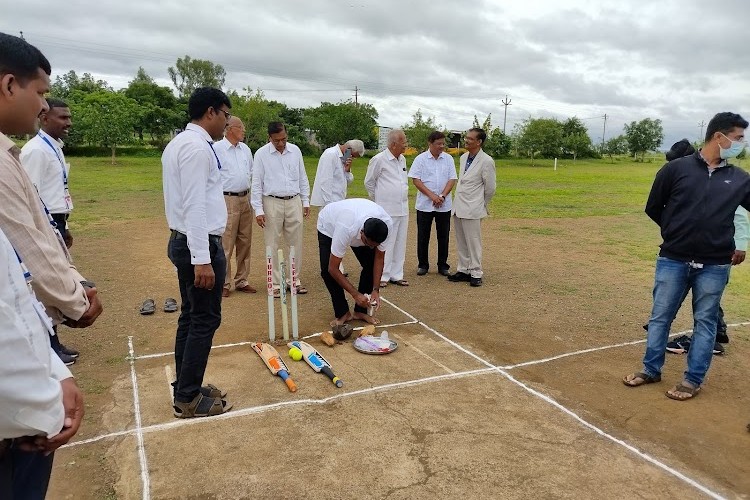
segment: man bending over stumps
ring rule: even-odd
[[[331,296],[335,317],[330,326],[340,325],[353,320],[362,320],[376,325],[378,321],[367,313],[370,302],[364,294],[371,294],[370,300],[379,308],[379,285],[383,270],[386,241],[392,234],[392,220],[384,209],[372,201],[365,199],[347,199],[328,204],[320,211],[317,224],[319,247],[321,275]],[[348,246],[351,248],[362,267],[357,289],[341,272],[339,266]],[[350,311],[344,291],[353,297],[355,304],[354,312]]]

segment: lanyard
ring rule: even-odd
[[[17,257],[18,261],[23,273],[25,280],[27,284],[30,284],[32,280],[32,276],[30,272],[26,266],[23,262],[22,259],[14,247],[14,251]]]
[[[49,140],[44,136],[40,133],[38,133],[38,136],[52,149],[55,154],[61,165],[62,172],[62,176],[64,187],[68,188],[68,180],[65,163],[62,159],[57,150]]]
[[[222,166],[218,156],[213,146],[211,141],[206,140],[206,142],[209,146],[213,153],[217,161],[219,171],[220,169],[221,171],[222,167]],[[190,129],[186,129],[186,130],[191,131],[200,135],[198,131]]]

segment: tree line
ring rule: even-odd
[[[177,94],[168,86],[161,86],[140,67],[126,88],[116,91],[105,81],[97,79],[87,72],[79,76],[74,70],[57,77],[51,86],[51,97],[62,99],[69,104],[73,115],[74,125],[66,143],[70,149],[86,145],[110,148],[113,161],[118,146],[138,144],[163,148],[175,132],[183,128],[188,121],[187,102],[190,95],[196,88],[204,86],[224,87],[226,72],[220,64],[185,56],[167,69]],[[267,142],[266,125],[271,121],[283,121],[287,127],[290,142],[297,144],[305,155],[316,155],[323,148],[354,138],[362,139],[368,149],[376,149],[378,137],[378,113],[374,106],[349,100],[336,103],[324,102],[313,108],[292,108],[281,102],[267,99],[260,89],[247,88],[227,91],[232,103],[232,113],[242,119],[246,126],[246,142],[253,151]],[[563,121],[553,118],[529,118],[516,125],[510,135],[493,125],[489,114],[481,123],[475,115],[472,126],[484,129],[487,134],[484,150],[496,158],[511,157],[543,158],[573,158],[610,156],[628,154],[642,159],[645,152],[657,149],[663,140],[662,121],[648,118],[625,125],[623,134],[613,138],[598,146],[593,144],[582,121],[576,116]],[[417,109],[410,122],[402,126],[410,144],[418,150],[426,150],[428,134],[434,130],[450,132]]]

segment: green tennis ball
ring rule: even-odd
[[[289,357],[295,361],[299,361],[302,359],[303,355],[302,351],[298,348],[297,347],[293,347],[289,349]]]

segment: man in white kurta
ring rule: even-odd
[[[297,146],[287,142],[288,134],[282,122],[270,122],[268,128],[269,142],[257,150],[255,155],[251,194],[251,203],[256,215],[256,221],[264,230],[265,246],[270,247],[275,261],[280,243],[284,243],[284,252],[288,261],[289,247],[295,246],[297,279],[293,285],[297,287],[297,293],[304,294],[308,291],[300,282],[302,267],[303,218],[309,217],[310,208],[309,197],[310,193],[309,184],[301,152]],[[281,278],[278,265],[273,265],[273,292],[275,297],[280,297]],[[292,286],[287,282],[286,287]]]
[[[380,286],[384,287],[389,283],[405,286],[409,285],[408,281],[404,279],[404,266],[406,242],[408,225],[408,182],[406,164],[403,154],[408,144],[403,130],[392,130],[388,136],[388,147],[370,160],[365,178],[365,187],[371,199],[385,210],[392,219],[392,237],[388,238],[385,253],[385,261]]]

